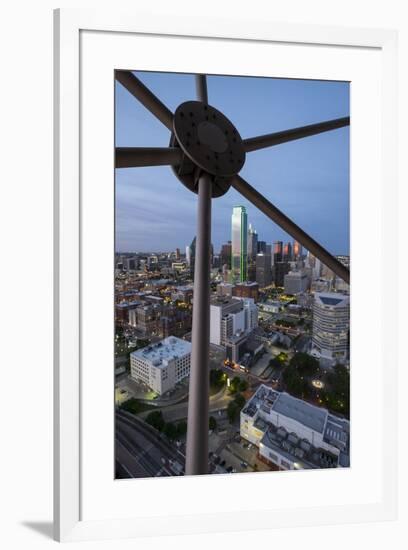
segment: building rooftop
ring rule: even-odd
[[[241,330],[230,336],[226,338],[226,342],[228,342],[230,344],[235,344],[248,338],[248,334],[245,331]]]
[[[136,307],[142,304],[142,302],[138,300],[133,300],[135,301],[130,301],[122,302],[118,304],[116,304],[116,307],[121,309],[125,308]]]
[[[343,451],[347,449],[348,445],[349,437],[349,423],[345,420],[334,416],[329,414],[325,428],[325,432],[324,436],[325,440],[329,442]]]
[[[131,356],[140,358],[151,363],[153,365],[157,367],[162,367],[166,366],[167,362],[184,356],[191,353],[191,343],[174,336],[170,336],[155,344],[150,345],[135,351],[131,353]]]
[[[336,416],[330,413],[327,409],[316,406],[294,397],[284,392],[279,392],[263,384],[259,386],[256,392],[243,408],[242,413],[255,419],[255,424],[263,416],[264,421],[268,419],[271,412],[273,412],[294,420],[316,432],[321,433],[324,441],[338,448],[341,456],[340,461],[341,465],[346,464],[349,459],[350,424],[348,420]],[[268,421],[268,426],[273,426],[272,422]]]
[[[295,433],[289,433],[283,428],[277,428],[270,423],[262,438],[260,443],[265,446],[273,452],[275,451],[290,461],[295,459],[297,468],[301,469],[324,468],[329,468],[336,467],[340,459],[333,454],[320,448],[314,447],[308,440],[299,438]]]
[[[238,304],[243,302],[240,298],[225,296],[213,296],[211,299],[211,305],[213,306],[222,307],[231,304]]]
[[[332,306],[336,306],[342,303],[343,306],[347,306],[349,302],[349,296],[344,294],[336,293],[320,293],[316,292],[315,295],[315,300],[320,301],[323,305]]]
[[[305,271],[301,270],[292,270],[290,271],[285,276],[285,277],[294,278],[302,278],[307,277],[307,275]]]
[[[175,290],[175,292],[179,291],[184,292],[189,291],[193,291],[193,285],[183,285],[179,286],[176,286],[174,290]]]
[[[324,428],[328,414],[327,410],[315,406],[294,397],[286,393],[281,393],[273,405],[273,409],[276,413],[284,415],[312,429],[317,432],[323,433]]]

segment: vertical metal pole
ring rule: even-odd
[[[208,97],[207,86],[206,75],[202,74],[198,74],[197,76],[196,74],[196,90],[198,99],[204,102],[204,103],[208,103]]]
[[[189,390],[186,459],[185,473],[189,475],[208,473],[208,454],[209,372],[210,317],[210,258],[211,236],[211,208],[212,184],[211,177],[204,172],[199,178],[196,249],[194,280],[192,335],[192,348]]]

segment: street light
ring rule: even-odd
[[[196,75],[197,101],[185,101],[172,113],[131,71],[117,70],[114,77],[159,120],[171,133],[169,147],[117,148],[115,154],[116,168],[169,165],[178,179],[190,190],[198,195],[196,253],[194,277],[194,297],[191,364],[188,410],[188,423],[186,453],[186,474],[208,474],[208,418],[209,382],[210,271],[211,221],[211,199],[224,195],[231,186],[320,260],[340,278],[349,284],[349,270],[238,174],[245,164],[246,155],[250,152],[344,127],[350,124],[349,116],[306,126],[244,139],[240,135],[238,130],[226,116],[208,102],[207,80],[205,75]]]

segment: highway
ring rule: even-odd
[[[184,467],[185,459],[184,455],[158,434],[156,430],[131,414],[124,411],[117,410],[115,415],[116,427],[115,431],[116,435],[115,441],[116,445],[115,454],[115,458],[121,472],[124,477],[150,477],[174,475],[171,464],[176,461]]]

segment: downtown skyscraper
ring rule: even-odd
[[[194,237],[194,238],[191,243],[191,244],[186,246],[186,260],[188,265],[190,269],[191,277],[194,278],[195,261],[196,249],[196,237]]]
[[[256,230],[254,229],[253,228],[251,224],[249,224],[248,233],[247,251],[248,255],[248,261],[255,261],[258,252],[257,248],[258,244],[258,236]]]
[[[241,206],[237,206],[233,207],[231,231],[232,238],[231,239],[232,245],[231,256],[232,254],[231,262],[232,278],[234,282],[242,282],[247,280],[247,237],[248,233],[247,222],[247,215],[245,207]]]

